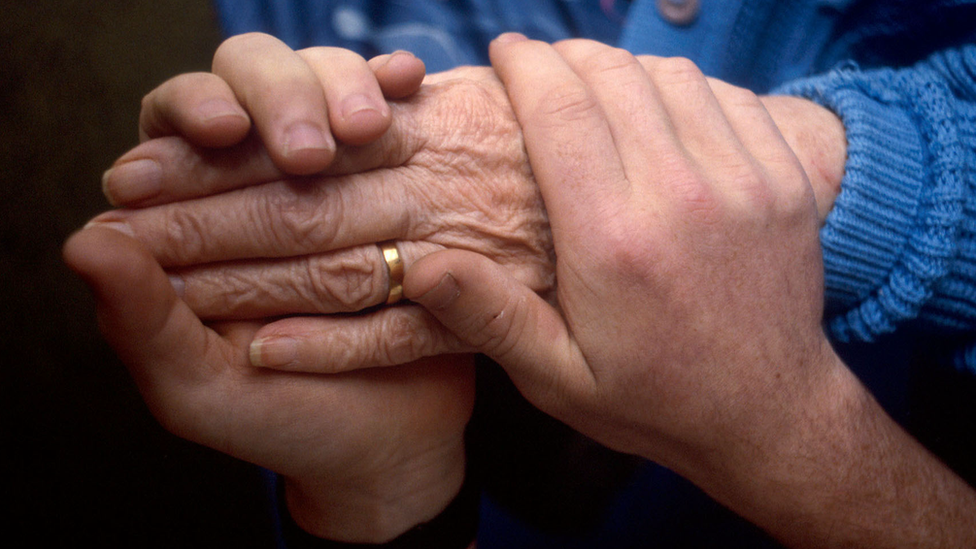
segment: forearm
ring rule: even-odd
[[[976,547],[976,492],[890,419],[849,370],[840,365],[825,383],[808,412],[795,418],[793,427],[767,440],[768,447],[751,446],[740,452],[729,469],[712,478],[714,496],[791,547]]]

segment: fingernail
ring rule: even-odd
[[[246,116],[242,110],[224,99],[212,99],[201,104],[196,108],[196,112],[203,121],[208,121],[218,118],[231,116],[240,117]]]
[[[456,279],[449,273],[445,273],[438,284],[413,300],[432,310],[440,310],[445,309],[451,305],[460,295],[460,289]]]
[[[341,110],[343,118],[349,120],[352,116],[365,111],[369,111],[380,112],[374,101],[368,96],[364,94],[355,94],[344,99],[342,103]]]
[[[133,230],[129,224],[122,221],[102,221],[92,220],[82,228],[87,229],[97,227],[114,230],[133,238],[137,238]]]
[[[389,64],[393,59],[400,58],[417,58],[413,53],[406,50],[397,50],[391,53],[385,64]]]
[[[509,32],[500,35],[496,38],[496,42],[504,44],[519,42],[529,40],[526,36],[520,33],[514,32]]]
[[[299,122],[286,129],[283,147],[286,155],[299,151],[316,149],[320,150],[329,148],[328,140],[322,130],[311,124],[303,122]]]
[[[142,159],[129,162],[111,168],[104,173],[102,179],[102,187],[104,195],[113,206],[117,206],[147,200],[159,195],[162,189],[162,168],[156,161],[149,159]]]
[[[185,280],[179,275],[174,274],[170,274],[168,277],[171,284],[178,297],[182,298],[185,294]]]
[[[258,339],[252,342],[249,349],[249,356],[251,364],[256,367],[262,367],[281,368],[295,362],[297,357],[298,345],[297,341],[288,337],[269,337]]]

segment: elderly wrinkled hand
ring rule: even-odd
[[[363,366],[394,364],[467,349],[420,307],[409,305],[384,308],[365,315],[335,317],[324,314],[362,311],[388,300],[388,270],[376,243],[394,240],[407,267],[420,257],[448,247],[479,252],[508,266],[518,278],[543,295],[551,291],[554,284],[549,231],[543,205],[525,157],[520,131],[500,83],[489,68],[464,68],[428,77],[422,89],[407,100],[392,104],[392,125],[377,141],[364,145],[341,144],[326,171],[296,179],[273,153],[275,142],[261,147],[277,131],[266,129],[251,137],[224,147],[197,147],[157,129],[189,126],[175,122],[159,123],[147,135],[158,136],[122,157],[106,177],[106,187],[114,202],[135,207],[106,213],[96,223],[124,223],[168,271],[186,303],[204,319],[242,319],[291,315],[259,330],[252,355],[258,364],[296,370],[337,371]],[[269,71],[262,77],[209,76],[213,89],[194,92],[201,77],[177,79],[153,93],[145,103],[143,120],[178,119],[215,95],[251,97],[246,107],[259,131],[273,113],[289,110],[277,104],[286,96],[291,113],[302,106],[301,97],[320,95],[325,77],[283,83],[280,71]],[[300,52],[263,48],[258,66],[279,67],[299,59],[317,70],[327,65],[318,49]],[[157,168],[156,194],[127,202],[119,199],[144,183],[145,176],[128,166],[148,163]],[[223,46],[216,59],[226,66],[247,65],[235,49],[254,50],[243,40]],[[304,116],[310,119],[317,109],[305,107]],[[192,137],[201,130],[175,132]]]

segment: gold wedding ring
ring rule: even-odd
[[[395,241],[388,241],[377,244],[383,255],[387,268],[389,284],[389,290],[386,302],[387,305],[393,304],[401,300],[403,295],[403,289],[404,267],[403,262],[396,245]]]

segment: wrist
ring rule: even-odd
[[[757,522],[776,523],[778,512],[803,515],[802,508],[808,509],[811,516],[816,514],[815,509],[830,505],[832,485],[842,467],[838,462],[853,455],[856,446],[864,443],[864,423],[876,421],[872,416],[883,412],[860,382],[832,351],[821,364],[827,364],[813,380],[783,394],[769,397],[782,403],[775,419],[755,423],[760,427],[741,440],[739,445],[730,445],[731,452],[724,454],[723,463],[712,468],[718,475],[714,480],[730,491],[724,497],[743,514],[756,515]]]
[[[337,481],[333,479],[284,478],[284,491],[283,504],[287,506],[287,512],[298,527],[316,537],[347,543],[368,543],[377,544],[389,542],[417,525],[431,520],[444,510],[458,494],[465,480],[465,461],[463,441],[459,441],[386,469],[381,474],[372,474]]]
[[[831,352],[816,382],[787,397],[794,410],[771,422],[777,427],[736,447],[704,477],[701,486],[718,500],[790,547],[913,547],[922,546],[969,547],[976,539],[976,493],[893,421],[851,371]]]

